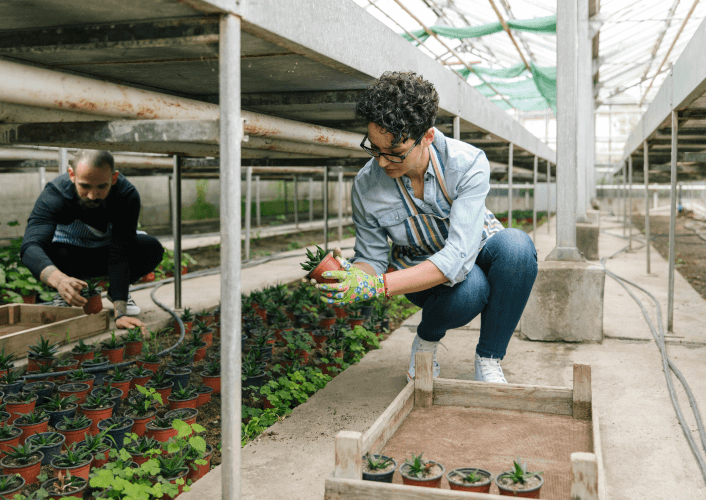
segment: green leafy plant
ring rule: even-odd
[[[306,255],[306,261],[300,264],[303,270],[310,272],[318,266],[323,259],[324,259],[328,252],[317,245],[315,250],[317,251],[313,252],[307,248]]]
[[[108,394],[102,393],[97,394],[88,396],[82,406],[82,408],[93,409],[97,409],[110,406],[112,402]]]
[[[40,410],[35,412],[24,414],[17,418],[16,424],[32,425],[41,423],[49,419],[49,415],[45,412]]]
[[[180,386],[172,391],[171,395],[173,399],[181,401],[191,400],[198,395],[197,389],[191,385],[184,387]]]
[[[0,493],[12,490],[19,487],[22,482],[19,475],[2,475],[0,478]]]
[[[125,342],[141,342],[144,340],[141,327],[134,327],[136,328],[131,328],[127,330],[127,334],[121,339]]]
[[[16,437],[17,433],[16,430],[20,430],[10,424],[8,424],[1,427],[0,428],[0,439],[4,440],[9,439],[13,437]]]
[[[50,446],[59,444],[62,440],[62,436],[59,432],[55,432],[41,433],[35,432],[35,434],[29,437],[33,445],[40,447]]]
[[[98,295],[102,292],[102,288],[98,286],[98,279],[87,279],[86,281],[87,287],[81,290],[81,295],[85,298],[89,298]]]
[[[13,361],[15,357],[14,353],[6,355],[4,346],[0,352],[0,370],[9,370],[13,365]]]
[[[65,397],[58,394],[52,396],[49,400],[42,405],[41,408],[46,411],[60,411],[65,410],[69,408],[71,404],[76,404],[79,400],[78,396],[71,394]]]
[[[122,338],[117,338],[115,334],[114,328],[111,334],[111,338],[102,342],[101,341],[101,346],[105,349],[117,349],[124,346],[124,342]]]
[[[0,378],[0,385],[11,385],[16,383],[20,381],[23,377],[16,371],[8,371],[8,373]]]
[[[126,443],[125,447],[127,451],[136,454],[145,454],[151,451],[155,454],[161,454],[161,443],[153,438],[148,436],[139,437],[135,434],[132,434],[126,438]]]
[[[40,334],[40,339],[36,341],[34,345],[29,346],[29,351],[37,357],[44,358],[53,358],[57,354],[60,342],[52,343],[47,340]]]
[[[6,455],[12,459],[17,465],[27,465],[37,460],[38,448],[30,442],[26,442],[22,445],[14,446],[9,446],[10,450],[5,451]]]
[[[527,472],[527,462],[522,463],[519,456],[516,461],[513,461],[513,468],[510,472],[503,475],[502,477],[506,477],[512,480],[513,484],[524,484],[529,479],[534,476],[543,474],[543,471],[537,472]]]
[[[470,484],[478,482],[483,480],[486,479],[484,476],[477,474],[473,471],[471,471],[467,473],[468,474],[457,473],[461,478],[464,483],[470,483]]]
[[[181,315],[181,318],[182,322],[193,322],[194,320],[194,316],[190,308],[186,307]]]
[[[214,360],[207,363],[203,371],[206,375],[211,376],[219,376],[221,371],[221,366],[219,361]]]
[[[411,477],[422,478],[426,477],[428,475],[431,468],[434,464],[431,462],[426,461],[422,459],[423,453],[419,455],[412,454],[412,459],[405,459],[405,473]]]
[[[364,458],[369,470],[373,471],[385,469],[392,461],[392,459],[388,457],[384,457],[380,455],[371,455],[367,453]]]
[[[77,369],[69,371],[66,376],[66,380],[70,382],[81,382],[91,380],[95,377],[93,374],[87,372],[81,368],[77,368]]]
[[[19,303],[24,303],[22,296],[26,296],[43,293],[45,291],[43,286],[34,278],[29,270],[25,267],[20,265],[12,269],[7,269],[4,271],[5,283],[3,289],[3,293],[8,295],[10,302]]]
[[[113,374],[109,376],[111,382],[124,382],[128,381],[132,378],[127,370],[121,370],[120,368],[116,368],[113,373]]]
[[[127,402],[127,407],[129,408],[128,413],[130,415],[142,417],[153,413],[155,405],[163,403],[161,395],[152,387],[147,388],[142,386],[135,386],[139,393],[139,394]]]
[[[92,454],[85,449],[79,447],[78,443],[74,443],[66,449],[62,454],[58,455],[53,459],[52,464],[58,467],[75,467],[90,461],[93,459]]]
[[[61,421],[57,425],[57,429],[60,425],[62,430],[80,430],[85,428],[91,425],[92,421],[83,414],[77,414],[72,418],[64,416]]]

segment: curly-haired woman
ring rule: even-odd
[[[521,230],[504,228],[485,207],[490,175],[489,163],[484,152],[466,143],[445,137],[434,125],[438,109],[438,95],[432,84],[412,72],[386,72],[368,88],[356,107],[356,117],[366,120],[368,132],[360,146],[373,157],[358,173],[352,189],[353,218],[356,229],[355,257],[348,262],[336,251],[344,271],[329,272],[324,276],[338,278],[339,284],[317,284],[326,302],[340,304],[362,300],[383,294],[390,296],[404,294],[413,303],[422,308],[422,319],[412,346],[407,379],[415,377],[415,352],[433,352],[435,378],[441,374],[435,351],[448,330],[462,327],[481,314],[481,330],[475,358],[475,380],[506,383],[500,363],[526,304],[537,273],[536,251],[530,238]]]

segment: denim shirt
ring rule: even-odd
[[[484,152],[469,144],[446,137],[436,128],[432,145],[438,156],[446,187],[453,204],[449,204],[444,196],[430,159],[429,165],[425,174],[423,200],[417,199],[414,195],[410,179],[404,176],[400,179],[420,213],[432,214],[442,218],[449,218],[448,236],[441,250],[431,255],[415,256],[413,264],[418,264],[430,259],[449,281],[444,284],[451,286],[463,281],[474,264],[478,254],[487,239],[504,228],[485,207],[485,199],[489,191],[490,166]],[[395,181],[388,176],[373,157],[359,172],[354,181],[351,196],[354,222],[356,227],[355,255],[350,262],[363,262],[371,265],[378,275],[388,268],[390,247],[388,243],[388,236],[394,245],[407,246],[412,245],[404,223],[409,216]]]

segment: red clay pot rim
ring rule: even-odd
[[[10,441],[17,438],[22,435],[22,430],[15,427],[12,427],[14,428],[10,431],[13,432],[17,431],[18,433],[16,436],[4,439],[0,439],[0,443],[4,443],[8,441]]]
[[[449,482],[459,486],[470,487],[481,487],[491,483],[494,478],[492,473],[484,469],[472,467],[459,467],[461,468],[456,468],[448,472],[446,476]],[[467,483],[454,480],[451,479],[451,475],[459,472],[460,471],[475,471],[485,476],[485,473],[488,473],[487,480],[480,483],[467,484]]]
[[[426,463],[432,463],[440,466],[442,470],[441,473],[436,476],[431,477],[427,478],[418,478],[409,476],[404,473],[402,469],[408,466],[408,464],[404,463],[399,466],[399,471],[402,476],[406,478],[414,481],[427,482],[433,481],[439,479],[444,475],[445,471],[445,467],[440,463],[435,461],[430,460]]]
[[[13,424],[14,426],[25,427],[29,427],[37,425],[42,425],[50,420],[50,416],[47,414],[41,422],[37,422],[30,424],[24,424],[18,423],[18,419],[19,420],[26,415],[21,415],[21,416],[17,418]]]
[[[7,401],[8,398],[12,398],[13,396],[17,396],[14,394],[10,394],[6,396],[5,395],[4,402],[8,405],[25,405],[30,404],[37,401],[38,400],[38,396],[36,393],[33,397],[31,401],[27,402],[13,402]]]
[[[43,452],[37,450],[31,454],[34,455],[38,454],[40,455],[37,460],[28,464],[19,466],[6,465],[4,461],[10,457],[7,456],[3,457],[0,461],[0,466],[4,469],[11,469],[16,470],[21,469],[25,469],[40,463],[44,456]]]
[[[0,492],[0,495],[7,497],[10,495],[19,491],[26,485],[26,480],[21,476],[19,476],[15,474],[6,474],[8,475],[2,474],[4,475],[0,475],[0,477],[3,476],[11,476],[21,481],[21,482],[20,486],[12,490],[3,492]]]
[[[131,414],[126,413],[125,416],[126,417],[134,421],[134,423],[140,423],[145,420],[150,419],[152,419],[158,413],[155,411],[150,414],[146,416],[135,416]]]
[[[86,427],[79,429],[66,429],[62,430],[59,426],[64,423],[61,421],[57,422],[57,426],[55,427],[57,431],[65,435],[64,433],[66,433],[73,434],[73,433],[85,431],[85,430],[90,428],[92,424],[92,422],[87,425]]]
[[[539,490],[543,486],[544,480],[542,476],[534,473],[534,477],[538,477],[540,479],[540,483],[537,487],[529,489],[520,489],[514,490],[499,484],[498,480],[505,475],[512,474],[513,471],[503,471],[496,476],[494,481],[498,488],[502,490],[510,492],[523,493],[528,493],[533,492]]]
[[[169,401],[178,402],[190,402],[195,400],[198,399],[198,394],[195,396],[191,398],[187,399],[173,399],[173,394],[172,394],[167,397],[168,402]]]
[[[116,401],[113,400],[109,401],[110,406],[98,408],[87,408],[85,407],[86,403],[81,404],[80,406],[82,411],[97,412],[104,411],[109,409],[113,409],[115,406],[115,402]]]

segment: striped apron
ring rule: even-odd
[[[421,213],[400,178],[396,178],[396,184],[406,210],[408,217],[404,222],[409,245],[399,245],[393,242],[389,260],[390,265],[397,270],[411,267],[419,263],[420,258],[429,257],[444,248],[450,226],[449,217],[441,217],[434,214]],[[505,228],[502,225],[489,210],[485,208],[484,224],[479,252],[489,237]],[[449,195],[445,182],[442,169],[435,150],[430,145],[429,152],[433,167],[442,192],[448,204],[452,207],[453,201]]]

